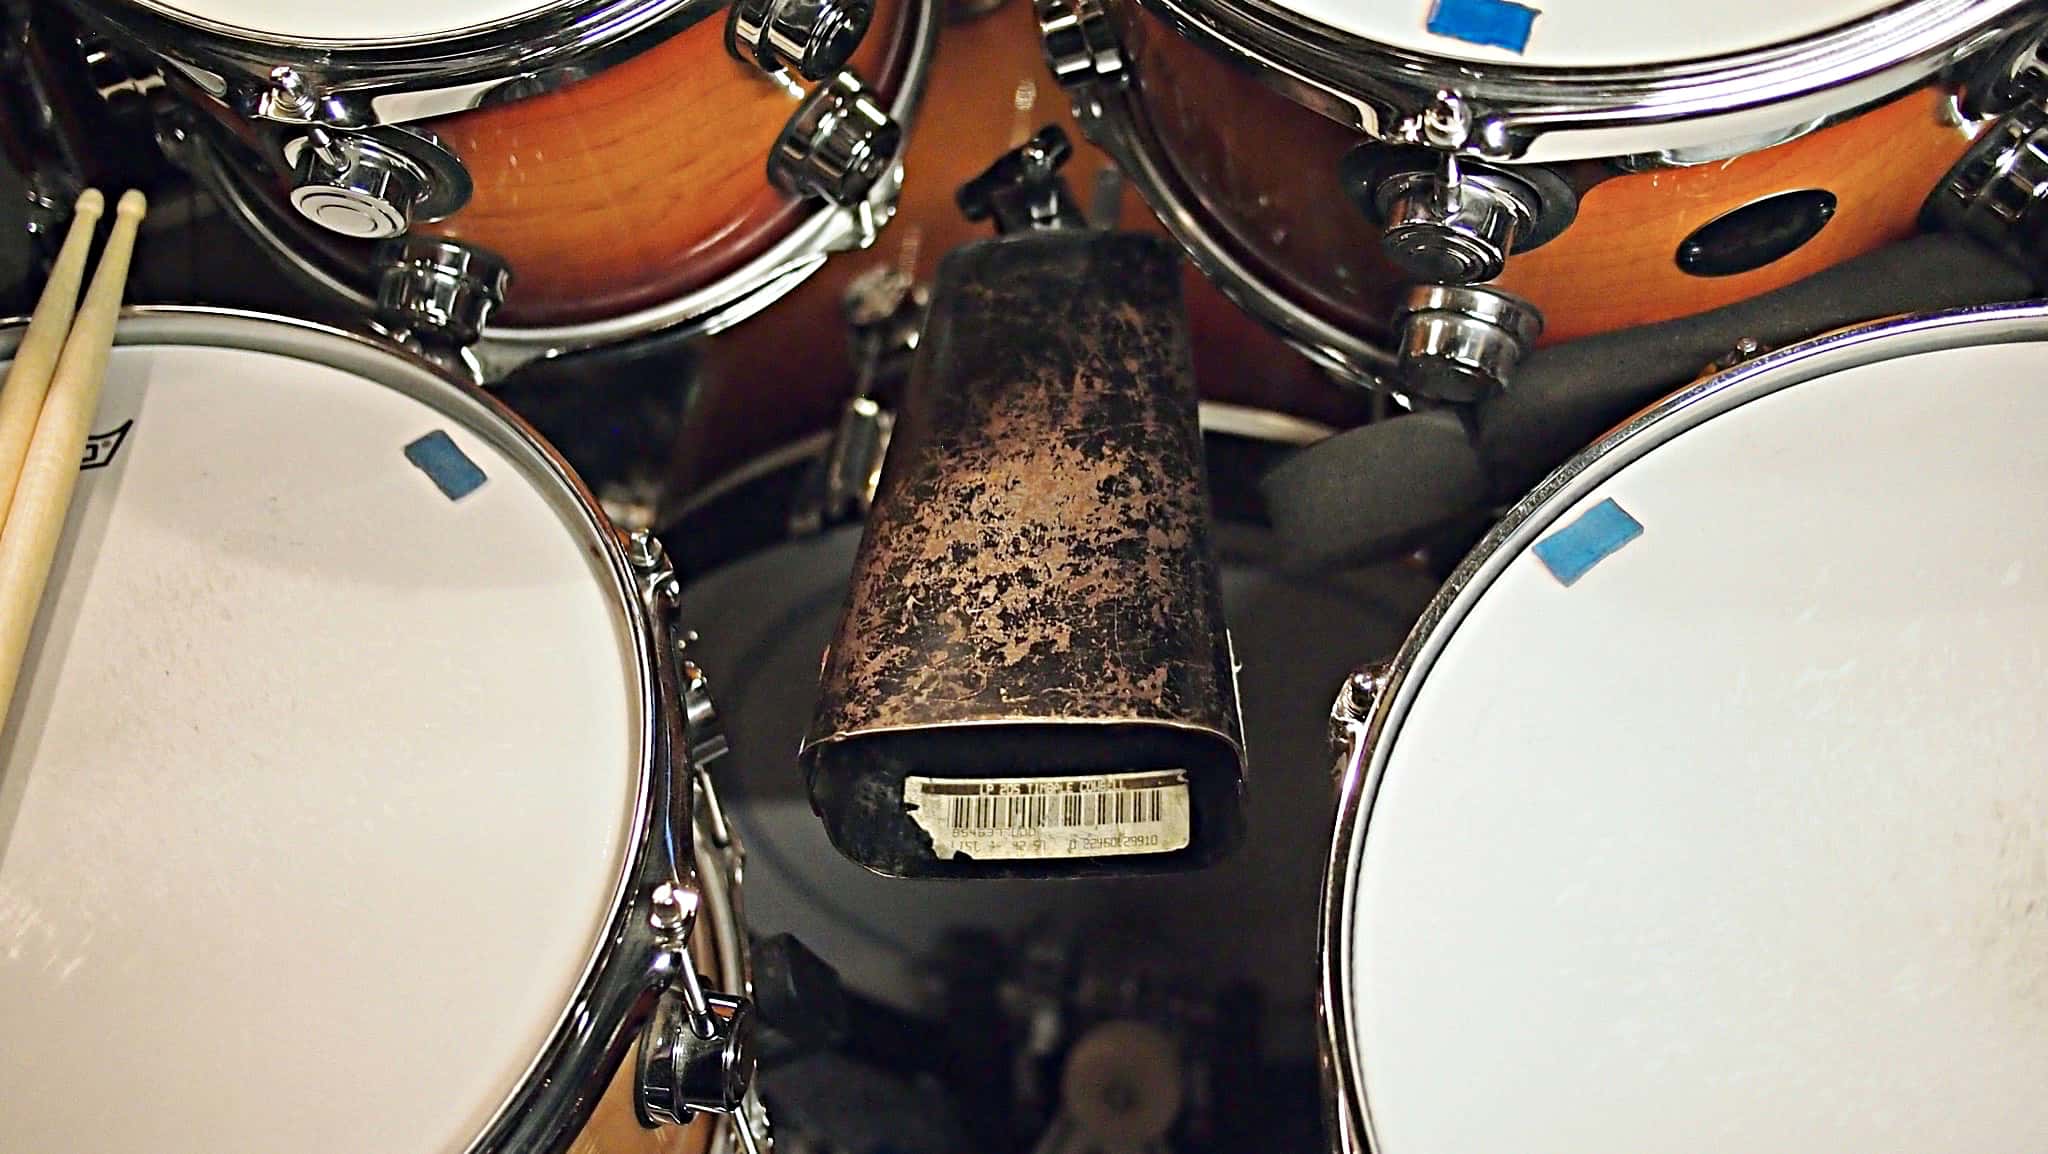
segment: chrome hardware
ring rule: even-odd
[[[1381,244],[1390,260],[1414,279],[1435,283],[1474,284],[1497,278],[1510,254],[1536,248],[1559,235],[1576,216],[1577,194],[1558,176],[1545,166],[1494,167],[1449,153],[1366,144],[1348,152],[1339,166],[1342,183],[1353,200],[1383,228]],[[1454,120],[1456,104],[1442,114]]]
[[[270,72],[270,86],[261,103],[261,114],[271,119],[302,123],[312,120],[318,110],[318,102],[297,70],[287,66],[278,66]]]
[[[859,204],[893,164],[902,143],[902,128],[871,97],[857,78],[843,71],[815,89],[805,99],[775,143],[767,163],[770,182],[790,196],[819,198],[840,206]]]
[[[351,141],[344,144],[321,132],[298,151],[290,200],[303,216],[332,231],[364,240],[400,236],[412,226],[412,206],[423,196],[425,175],[407,161],[372,145]]]
[[[861,43],[872,19],[872,6],[863,0],[736,0],[729,12],[726,34],[727,49],[738,59],[772,73],[790,68],[809,81],[821,80],[843,68]]]
[[[68,230],[78,195],[84,190],[76,173],[63,169],[39,166],[24,175],[23,183],[27,207],[26,212],[25,231],[43,245],[48,246],[47,257],[54,260],[57,245]]]
[[[1423,280],[1456,284],[1475,284],[1499,276],[1520,232],[1532,222],[1533,212],[1517,183],[1461,172],[1457,158],[1447,155],[1441,172],[1412,172],[1383,183],[1376,200],[1386,222],[1381,243],[1389,258],[1408,275]]]
[[[379,246],[374,260],[379,269],[375,315],[380,323],[402,334],[445,346],[466,347],[478,342],[493,310],[503,302],[510,283],[510,273],[502,260],[479,248],[444,239],[416,236],[389,241]]]
[[[1726,351],[1708,362],[1701,370],[1701,376],[1717,374],[1762,356],[1770,351],[1769,347],[1757,338],[1745,336],[1739,339]]]
[[[1028,141],[997,159],[989,168],[957,190],[956,201],[968,221],[993,220],[999,233],[1087,227],[1087,221],[1074,195],[1058,171],[1073,154],[1071,142],[1058,125],[1047,125]]]
[[[906,272],[886,265],[875,267],[854,278],[842,296],[841,309],[849,329],[850,350],[856,367],[855,397],[867,397],[892,380],[908,376],[911,359],[918,346],[930,302],[929,289]]]
[[[685,753],[689,764],[699,769],[706,769],[729,752],[730,746],[711,695],[707,676],[693,660],[682,654],[688,642],[684,639],[677,642],[677,667],[682,710]]]
[[[823,456],[813,463],[805,477],[803,492],[789,515],[789,530],[795,537],[819,533],[823,528],[863,517],[872,506],[895,428],[895,414],[868,396],[856,396],[847,402]]]
[[[713,993],[704,995],[706,1011],[701,1017],[691,1013],[680,995],[665,996],[642,1037],[637,1068],[637,1102],[641,1117],[649,1124],[686,1125],[700,1113],[731,1115],[743,1112],[755,1071],[755,1025],[753,1009],[748,999]]]
[[[87,82],[102,100],[111,105],[147,98],[165,87],[166,81],[160,70],[142,65],[130,57],[115,50],[99,36],[79,36],[79,50],[85,65]]]
[[[2048,52],[2048,19],[2008,33],[1994,47],[1962,71],[1962,85],[1957,101],[1957,111],[1965,119],[1974,121],[2003,114],[2031,99],[2048,95],[2048,59],[2044,59],[2044,52]]]
[[[673,856],[648,874],[647,925],[670,959],[665,988],[641,1034],[636,1075],[636,1111],[646,1125],[686,1124],[702,1113],[732,1116],[731,1129],[744,1149],[754,1152],[766,1143],[765,1122],[752,1087],[755,1068],[754,1012],[749,998],[707,990],[689,950],[707,897],[722,895],[734,905],[743,854],[726,821],[707,767],[728,751],[705,675],[687,653],[696,636],[673,627],[682,582],[659,538],[644,530],[625,535],[624,552],[642,600],[669,643],[668,664],[675,680],[669,683],[681,709],[676,777],[669,787],[682,793],[665,801],[693,812],[695,833],[708,839],[722,868],[709,877],[701,848],[687,870]],[[721,962],[728,977],[745,985],[750,982],[743,958]]]
[[[1452,91],[1439,90],[1418,118],[1421,142],[1432,148],[1450,150],[1463,148],[1472,132],[1472,117],[1463,100]]]
[[[1944,178],[1930,198],[1925,212],[1942,226],[1968,235],[2020,260],[2031,272],[2048,271],[2048,102],[2036,97],[2018,105],[1989,128]]]
[[[680,601],[681,583],[659,538],[647,530],[636,530],[626,536],[626,552],[639,584],[639,593],[651,612],[669,614]]]
[[[1496,290],[1470,286],[1424,285],[1413,287],[1398,310],[1400,382],[1419,394],[1439,401],[1475,402],[1502,388],[1517,362],[1543,329],[1541,314],[1528,302]]]
[[[1392,666],[1390,662],[1380,661],[1361,666],[1346,678],[1335,699],[1330,714],[1330,738],[1332,751],[1341,752],[1352,744],[1359,729],[1369,721],[1391,679]]]
[[[1043,50],[1050,71],[1062,87],[1072,89],[1079,85],[1120,82],[1125,72],[1124,54],[1103,0],[1035,0]]]
[[[304,217],[334,232],[361,239],[379,239],[403,235],[414,222],[444,219],[467,203],[473,187],[462,164],[430,135],[394,129],[348,134],[317,127],[285,145],[284,156],[295,172],[290,200]]]
[[[856,369],[855,388],[822,455],[810,465],[788,521],[792,536],[807,536],[834,525],[865,516],[872,506],[895,427],[895,414],[871,397],[887,381],[904,376],[919,341],[930,293],[908,273],[884,264],[867,270],[852,280],[842,298],[842,310],[848,325],[850,350]]]

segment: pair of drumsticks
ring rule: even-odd
[[[4,726],[79,473],[82,454],[99,401],[139,225],[148,207],[144,195],[132,189],[120,198],[110,236],[83,302],[78,301],[88,253],[106,202],[98,190],[86,190],[77,201],[73,221],[0,391],[0,536],[0,726]]]

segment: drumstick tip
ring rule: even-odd
[[[74,206],[74,217],[96,220],[103,215],[105,206],[105,196],[96,188],[88,188],[79,195]]]
[[[147,197],[139,190],[130,189],[123,194],[117,204],[116,210],[117,218],[138,220],[144,216],[147,210]]]

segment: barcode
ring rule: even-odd
[[[906,777],[903,800],[909,817],[932,839],[933,853],[940,858],[1014,859],[1092,857],[1173,852],[1191,845],[1191,805],[1186,771],[1171,769],[1070,777],[981,779]]]
[[[1164,817],[1165,789],[1147,789],[1063,795],[1026,795],[958,797],[951,799],[951,824],[955,830],[1002,831],[1111,826],[1160,822]]]

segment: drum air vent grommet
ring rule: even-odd
[[[1794,252],[1818,235],[1835,213],[1837,202],[1835,194],[1819,188],[1780,192],[1726,212],[1689,234],[1680,244],[1674,257],[1679,268],[1691,276],[1709,277],[1734,275],[1759,269]]]

